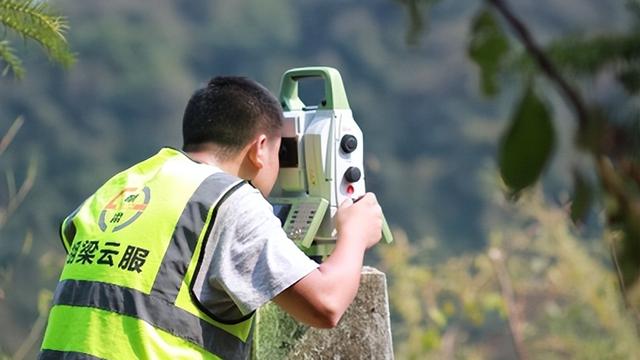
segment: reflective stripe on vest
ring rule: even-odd
[[[38,359],[43,360],[54,360],[63,358],[66,360],[99,360],[101,359],[88,354],[77,352],[65,352],[53,350],[43,350],[40,355]]]
[[[79,358],[87,354],[104,358],[133,356],[137,357],[206,358],[247,358],[250,351],[252,316],[233,324],[222,323],[209,316],[195,297],[188,294],[203,246],[211,232],[218,207],[227,196],[246,182],[208,166],[193,162],[180,152],[165,148],[157,155],[113,177],[64,221],[61,227],[61,237],[69,254],[57,289],[43,345],[42,358]]]

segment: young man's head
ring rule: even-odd
[[[270,191],[276,179],[279,167],[278,156],[282,123],[282,110],[276,98],[265,88],[256,82],[243,77],[216,77],[209,82],[207,86],[196,91],[189,101],[183,117],[183,150],[192,153],[210,152],[220,163],[232,163],[237,165],[239,176],[250,180],[266,196]]]

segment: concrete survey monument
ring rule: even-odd
[[[253,360],[304,359],[330,359],[334,360],[371,359],[394,359],[393,354],[386,279],[385,274],[373,268],[363,267],[360,286],[357,296],[335,329],[317,329],[299,323],[272,303],[259,309],[256,317],[254,342],[252,356]]]

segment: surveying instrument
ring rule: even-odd
[[[279,98],[284,111],[284,120],[279,158],[280,166],[278,177],[269,201],[273,206],[274,213],[279,218],[286,233],[308,256],[316,260],[321,260],[329,256],[336,244],[337,234],[335,224],[335,216],[338,206],[347,199],[357,200],[365,194],[365,182],[363,158],[363,135],[352,114],[340,74],[336,69],[328,67],[305,67],[288,70],[283,74]],[[324,97],[319,104],[307,105],[299,98],[299,81],[316,78],[322,80],[324,85]],[[392,233],[383,217],[382,238],[388,243],[392,242]]]

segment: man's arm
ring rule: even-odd
[[[376,244],[381,239],[382,213],[374,195],[369,193],[354,205],[351,201],[346,201],[339,209],[336,215],[336,223],[338,234],[336,247],[328,259],[315,270],[285,290],[274,298],[274,302],[299,321],[315,327],[326,328],[331,328],[336,326],[343,314],[356,296],[360,281],[360,277],[364,254],[366,249]]]

